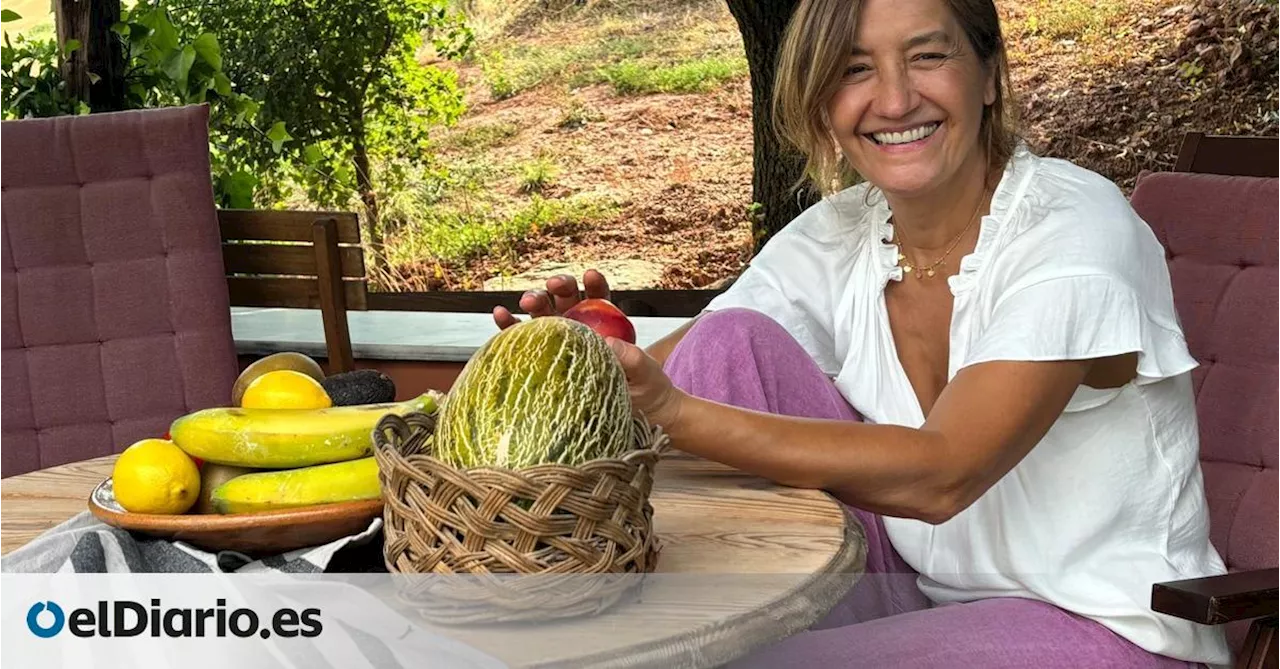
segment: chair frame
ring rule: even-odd
[[[222,209],[218,213],[231,306],[286,307],[320,309],[325,334],[328,374],[354,370],[354,358],[347,317],[347,310],[367,310],[369,299],[357,214],[348,212],[283,211]]]
[[[1271,568],[1236,572],[1219,576],[1153,584],[1151,606],[1154,611],[1206,625],[1215,625],[1244,620],[1253,620],[1236,664],[1236,669],[1277,669],[1277,613],[1279,569]],[[1245,137],[1217,136],[1193,132],[1186,133],[1173,171],[1274,178],[1280,175],[1280,139],[1273,137]]]

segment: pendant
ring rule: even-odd
[[[932,269],[928,269],[926,273],[928,277],[932,278],[935,274],[935,271]]]
[[[913,267],[909,264],[905,264],[901,266],[904,272],[905,273],[909,275],[909,274],[913,272]]]

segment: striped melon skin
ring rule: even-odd
[[[481,466],[517,469],[541,463],[558,463],[573,466],[598,458],[615,457],[633,447],[632,407],[623,370],[603,338],[583,324],[560,317],[542,317],[525,321],[500,332],[484,344],[467,364],[443,404],[435,434],[434,456],[453,467],[468,468]]]

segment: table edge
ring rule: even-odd
[[[633,669],[639,667],[686,667],[689,660],[697,660],[699,669],[722,666],[751,652],[803,631],[826,615],[850,591],[865,572],[867,545],[864,526],[850,510],[825,491],[828,501],[839,506],[844,518],[842,546],[821,569],[808,576],[802,586],[779,601],[813,604],[797,610],[788,608],[784,626],[776,625],[778,608],[758,608],[718,622],[708,627],[626,648],[626,657],[616,657],[617,651],[603,651],[565,663],[559,659],[551,664],[542,663],[529,665],[527,669],[574,668],[611,669]],[[715,634],[731,627],[734,634],[721,634],[717,640],[709,643],[696,643],[695,639]],[[830,587],[829,576],[849,575],[845,588]],[[751,639],[745,647],[741,639]]]

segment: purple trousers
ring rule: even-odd
[[[736,669],[839,669],[857,667],[932,669],[936,668],[1033,669],[1169,669],[1202,666],[1149,653],[1093,621],[1039,601],[1016,598],[995,598],[960,604],[932,605],[916,586],[916,574],[891,545],[879,515],[852,508],[864,527],[868,545],[865,575],[840,604],[811,628],[729,665]],[[827,419],[858,420],[857,414],[797,342],[770,318],[749,310],[729,309],[704,315],[669,356],[665,369],[676,386],[695,396],[739,407],[785,415]]]

